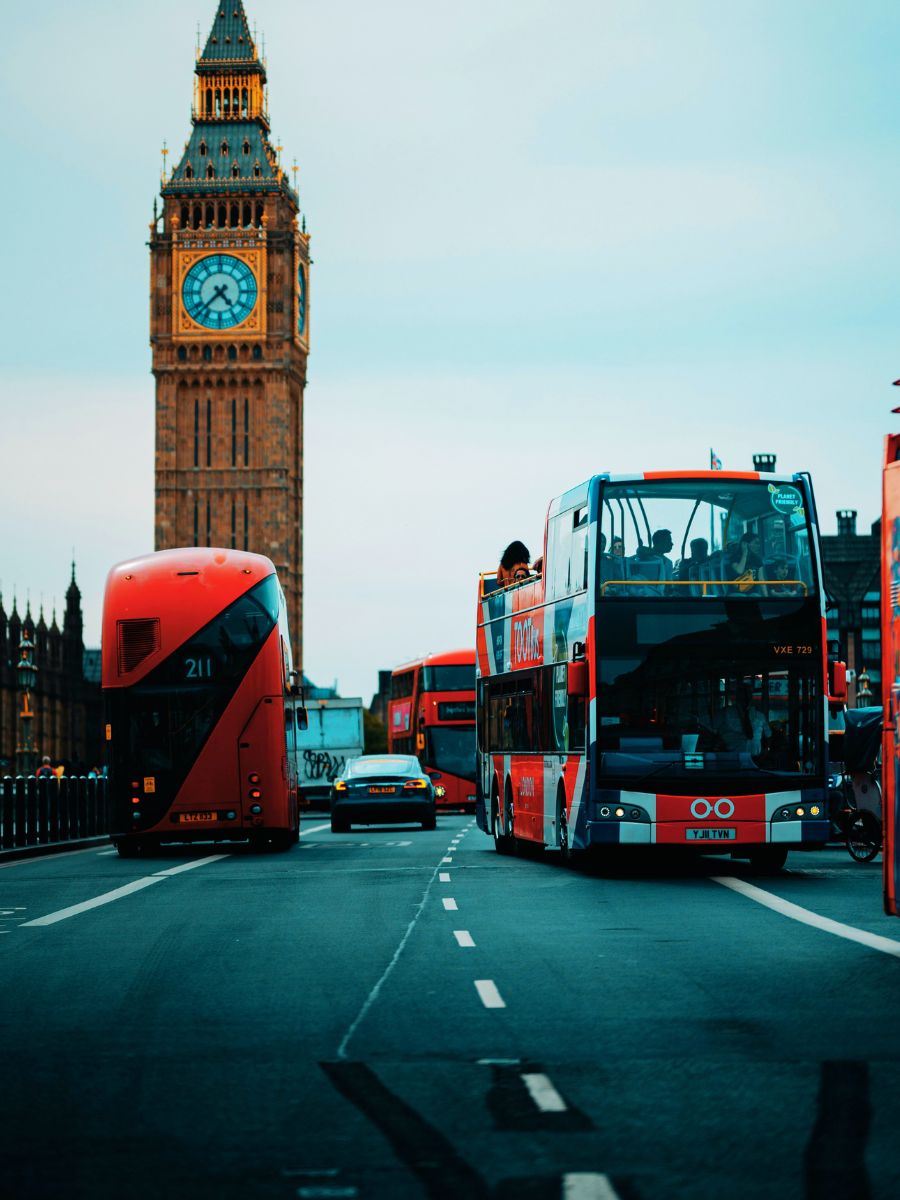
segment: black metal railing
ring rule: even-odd
[[[86,777],[41,778],[40,777],[0,777],[0,850],[10,850],[63,844],[107,836],[109,832],[108,788],[106,778]]]

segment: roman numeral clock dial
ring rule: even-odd
[[[243,323],[255,308],[258,292],[257,282],[251,266],[233,255],[217,254],[202,258],[192,266],[185,277],[182,289],[182,299],[186,313],[198,324],[213,330],[229,329]]]

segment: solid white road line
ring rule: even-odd
[[[439,872],[439,881],[445,883],[450,882],[450,876],[449,872]]]
[[[739,893],[789,918],[878,951],[900,958],[900,942],[827,918],[795,904],[735,877],[711,877],[714,881]]]
[[[153,878],[173,876],[208,864],[229,857],[228,853],[227,854],[212,855],[199,859],[190,861],[168,869],[153,873]]]
[[[590,1173],[569,1173],[563,1176],[563,1183],[562,1194],[563,1200],[619,1200],[618,1194],[613,1187],[606,1175]]]
[[[474,984],[478,992],[480,998],[485,1007],[490,1008],[505,1008],[506,1006],[496,986],[492,980],[475,980]]]
[[[469,932],[464,930],[460,930],[452,932],[460,947],[471,948],[475,946],[474,940]]]
[[[49,855],[36,855],[3,863],[0,863],[0,869],[7,869],[27,865],[34,865],[47,862],[51,858],[53,859],[80,854],[96,853],[95,847],[89,847],[80,849],[55,851]]]
[[[142,878],[109,892],[89,900],[24,923],[21,927],[30,927],[50,925],[94,908],[107,904],[162,881],[160,876]]]
[[[566,1103],[545,1074],[522,1074],[521,1077],[537,1108],[543,1112],[560,1112],[567,1111]]]
[[[458,907],[457,903],[454,898],[443,898],[442,903],[445,910],[450,911],[457,911]]]
[[[330,823],[327,823],[308,828],[301,828],[300,833],[301,838],[310,834],[318,832],[323,830],[330,829]]]

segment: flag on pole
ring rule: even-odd
[[[716,453],[710,448],[710,470],[719,471],[723,470],[723,466],[722,461]]]

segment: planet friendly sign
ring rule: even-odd
[[[791,513],[798,510],[802,512],[803,504],[803,498],[799,490],[790,486],[778,486],[770,484],[769,489],[772,505],[775,510],[781,513]]]

